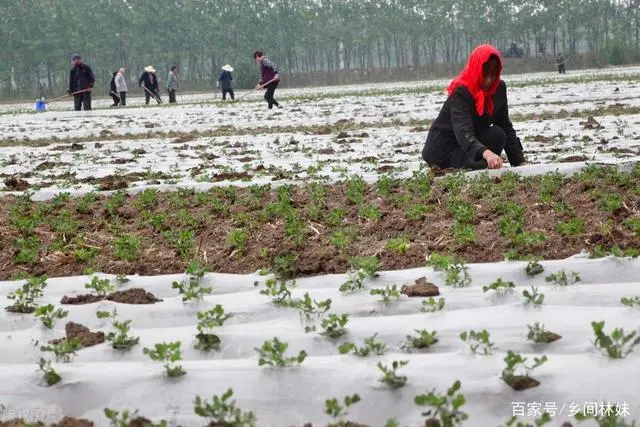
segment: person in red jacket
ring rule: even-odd
[[[280,104],[275,100],[274,95],[275,91],[278,86],[280,79],[278,72],[278,67],[272,62],[264,56],[263,52],[259,51],[255,51],[253,55],[254,58],[259,65],[261,77],[259,82],[256,88],[260,88],[263,84],[266,89],[265,98],[268,104],[268,108],[272,109],[274,105],[279,108]]]
[[[459,76],[452,81],[448,88],[448,97],[439,114],[430,127],[421,157],[430,165],[442,168],[497,169],[502,167],[502,154],[504,150],[511,165],[518,166],[525,163],[522,144],[517,136],[509,117],[506,84],[501,80],[502,62],[499,51],[495,47],[485,44],[477,47],[471,54],[467,64]]]

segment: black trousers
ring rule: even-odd
[[[117,106],[120,102],[120,98],[114,94],[112,92],[111,96],[114,102],[112,106]]]
[[[442,166],[444,168],[462,168],[475,170],[488,168],[487,161],[482,157],[482,153],[478,153],[474,159],[461,149],[461,147],[457,146],[449,155]],[[497,155],[501,155],[504,149],[506,140],[506,135],[503,129],[498,126],[493,125],[483,133],[475,137],[488,149]]]
[[[119,93],[120,97],[120,102],[121,106],[126,106],[126,98],[127,92],[121,92]]]
[[[565,74],[565,65],[563,64],[559,65],[558,66],[558,70],[559,74]]]
[[[91,110],[91,92],[89,91],[80,94],[74,95],[74,107],[75,111],[80,111],[82,108],[86,111]]]
[[[148,92],[150,91],[152,92],[154,97],[155,97],[157,103],[159,104],[161,103],[161,99],[159,94],[157,91],[151,90],[149,88],[149,91],[145,90],[145,104],[149,105],[150,98],[153,96]]]
[[[234,92],[232,88],[228,88],[230,89],[222,89],[222,99],[225,100],[226,100],[226,95],[229,94],[231,99],[234,100]]]
[[[176,90],[174,89],[170,89],[168,90],[169,96],[169,103],[176,103]]]
[[[274,95],[276,88],[278,87],[279,81],[276,81],[271,83],[266,86],[266,92],[264,97],[268,104],[268,109],[272,109],[274,105],[278,107],[279,107],[279,103],[275,100]]]

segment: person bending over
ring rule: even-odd
[[[511,166],[518,166],[525,163],[522,145],[509,118],[506,85],[501,79],[502,63],[499,52],[495,47],[488,45],[479,45],[471,54],[467,64],[459,76],[452,81],[448,88],[448,97],[435,121],[431,125],[422,153],[423,159],[431,166],[442,168],[462,168],[475,170],[488,168],[497,169],[502,167],[501,152],[505,151]]]

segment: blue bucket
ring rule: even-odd
[[[37,100],[35,104],[35,108],[37,112],[44,112],[46,109],[46,102],[43,100]]]

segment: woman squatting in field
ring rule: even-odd
[[[448,88],[448,97],[435,121],[431,125],[421,156],[429,165],[442,168],[497,169],[502,167],[501,152],[505,151],[511,166],[518,166],[524,164],[523,148],[510,120],[508,112],[506,84],[501,80],[502,63],[499,52],[495,47],[488,45],[479,45],[471,54],[467,64],[459,76],[452,81]]]

